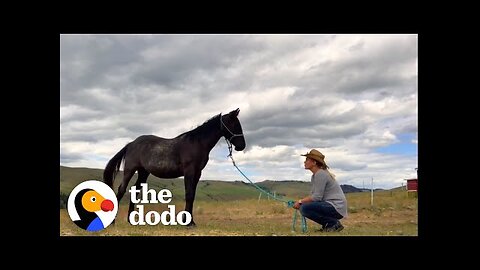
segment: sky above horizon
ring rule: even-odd
[[[173,138],[200,125],[215,115],[240,108],[239,119],[242,125],[247,146],[244,151],[232,153],[237,165],[252,181],[275,180],[291,180],[310,181],[311,172],[303,168],[304,154],[314,147],[326,156],[325,160],[339,183],[369,188],[373,178],[374,188],[394,188],[406,183],[403,179],[416,178],[418,163],[418,35],[363,35],[359,34],[339,35],[128,35],[60,35],[60,165],[74,167],[104,168],[109,159],[128,143],[141,135],[150,134],[166,138]],[[232,165],[225,140],[221,138],[210,154],[210,159],[201,176],[204,180],[247,181]]]

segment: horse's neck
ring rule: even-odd
[[[222,136],[222,134],[219,120],[213,119],[209,121],[218,121],[218,125],[213,122],[206,123],[203,125],[195,129],[178,136],[183,138],[188,137],[199,143],[203,149],[204,148],[209,153],[218,142]],[[207,124],[209,126],[203,126]]]
[[[203,144],[205,145],[209,152],[216,145],[222,136],[221,131],[219,130],[212,130],[211,133],[203,138],[202,139]]]

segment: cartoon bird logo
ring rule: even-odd
[[[78,226],[89,231],[96,231],[104,229],[105,227],[100,218],[95,212],[100,211],[112,211],[114,206],[111,200],[106,199],[94,190],[90,189],[85,189],[80,191],[75,198],[75,207],[81,219],[74,221]]]
[[[89,231],[98,231],[107,227],[114,219],[118,208],[116,198],[114,192],[102,182],[91,180],[82,183],[79,185],[71,192],[68,203],[68,208],[69,214],[73,222],[82,229]],[[105,187],[108,188],[106,191]]]

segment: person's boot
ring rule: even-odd
[[[339,222],[333,226],[324,228],[323,231],[328,232],[339,232],[344,229],[344,226]]]

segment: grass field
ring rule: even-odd
[[[256,199],[229,200],[207,199],[196,201],[194,208],[194,219],[197,225],[194,229],[183,226],[165,226],[160,223],[154,226],[132,226],[127,221],[127,215],[128,205],[124,203],[120,205],[120,209],[117,215],[116,223],[99,232],[87,232],[77,227],[70,219],[66,209],[60,209],[60,236],[67,236],[418,236],[418,201],[416,196],[406,196],[406,191],[399,189],[394,190],[382,191],[374,191],[374,205],[371,207],[370,192],[346,193],[349,209],[349,216],[341,221],[345,227],[344,231],[327,233],[315,231],[321,226],[307,219],[308,230],[305,234],[301,232],[300,218],[297,218],[296,231],[292,231],[292,225],[293,209],[278,201],[268,200],[263,196],[260,200]],[[162,212],[166,210],[166,205],[157,204],[155,205],[145,205],[145,212],[152,210]],[[183,210],[184,204],[182,200],[178,199],[170,204],[175,204],[177,212]]]

